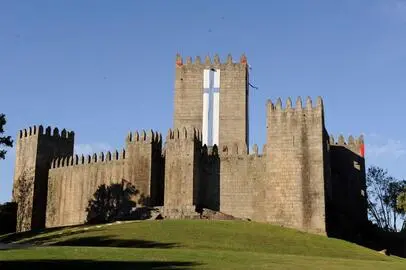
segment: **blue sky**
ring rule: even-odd
[[[267,97],[271,100],[311,96],[314,100],[319,95],[324,98],[326,126],[330,134],[365,135],[367,163],[386,167],[393,176],[406,179],[406,130],[404,113],[406,77],[406,1],[397,0],[297,1],[70,1],[0,1],[0,112],[7,114],[6,132],[14,137],[18,130],[36,124],[51,125],[76,131],[76,152],[89,153],[123,147],[126,134],[131,130],[152,128],[165,134],[172,122],[175,54],[179,51],[182,55],[201,56],[218,54],[224,60],[229,52],[237,59],[245,52],[252,68],[250,81],[259,88],[250,92],[250,144],[256,143],[260,145],[265,144],[265,105]],[[0,202],[10,201],[15,153],[11,148],[6,159],[0,162]]]

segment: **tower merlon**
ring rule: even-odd
[[[365,153],[364,137],[365,136],[361,135],[355,138],[351,135],[348,136],[347,141],[345,138],[342,134],[340,134],[337,139],[337,141],[336,141],[334,136],[333,135],[329,135],[329,142],[331,146],[341,146],[349,149],[356,153],[357,153],[362,157],[364,157]]]
[[[252,148],[253,150],[254,155],[258,156],[258,145],[256,144],[254,144]]]
[[[355,138],[353,135],[349,135],[347,139],[345,139],[344,135],[340,134],[337,139],[337,142],[335,139],[334,135],[329,134],[331,135],[329,135],[330,140],[329,140],[331,145],[337,145],[341,146],[352,145],[359,145],[364,143],[364,137],[365,136],[361,135]]]
[[[152,129],[148,131],[143,130],[139,132],[137,131],[133,132],[129,132],[127,136],[126,141],[127,143],[134,142],[143,142],[156,143],[160,143],[162,140],[162,136],[160,133],[156,132],[155,133]]]
[[[221,150],[220,153],[221,156],[235,157],[242,156],[246,156],[248,155],[247,146],[245,143],[235,143],[231,145],[223,145]]]
[[[41,125],[36,125],[32,126],[29,126],[31,127],[25,129],[19,130],[18,134],[18,138],[21,139],[32,136],[40,136],[42,135],[54,137],[59,137],[69,139],[74,139],[74,132],[72,131],[67,131],[66,129],[62,129],[61,133],[60,133],[58,128],[55,127],[52,133],[52,129],[49,125],[44,131],[44,127]]]
[[[167,135],[166,140],[167,142],[173,140],[192,140],[201,142],[201,134],[200,130],[197,129],[192,127],[184,127],[180,129],[169,129]]]
[[[76,154],[72,156],[62,157],[58,157],[52,160],[51,165],[51,169],[60,168],[79,165],[94,164],[101,163],[105,163],[113,161],[123,160],[126,158],[126,154],[125,149],[119,150],[121,151],[116,150],[112,153],[111,151],[103,152],[98,153],[100,154],[95,153],[87,155],[82,155],[80,156]]]
[[[292,105],[292,100],[289,96],[286,101],[286,105],[284,108],[283,106],[281,98],[278,98],[275,105],[270,99],[268,99],[267,104],[267,110],[270,112],[283,112],[294,111],[298,111],[302,112],[303,110],[312,111],[323,111],[323,101],[321,97],[317,97],[317,100],[315,105],[313,105],[312,99],[309,97],[306,98],[306,103],[305,107],[303,107],[302,98],[299,96],[296,101],[296,105],[294,108]]]
[[[231,54],[229,54],[224,62],[222,62],[219,55],[217,54],[214,55],[213,59],[208,55],[205,56],[204,63],[202,61],[200,56],[196,56],[194,62],[192,58],[193,57],[188,56],[186,57],[186,61],[184,64],[183,58],[180,54],[176,54],[176,66],[179,67],[191,65],[202,65],[209,66],[214,65],[212,66],[224,65],[241,64],[246,65],[247,63],[247,58],[244,53],[241,55],[239,63],[233,62],[233,58]]]

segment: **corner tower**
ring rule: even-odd
[[[292,102],[289,97],[283,109],[281,98],[274,104],[268,100],[267,109],[267,124],[266,167],[268,180],[266,189],[267,215],[267,221],[272,223],[320,234],[326,234],[325,201],[325,191],[329,176],[326,165],[329,159],[327,150],[328,138],[324,123],[324,111],[322,98],[318,98],[315,107],[309,96],[304,107],[299,96],[296,103],[296,107],[292,107]]]
[[[187,127],[193,127],[202,131],[202,143],[208,146],[219,145],[217,146],[237,144],[248,145],[248,81],[247,58],[243,54],[238,63],[233,62],[231,55],[228,55],[226,62],[221,63],[218,55],[214,56],[213,62],[208,55],[203,62],[198,56],[193,63],[191,57],[187,57],[185,64],[182,58],[178,53],[176,60],[176,69],[174,107],[174,129],[180,129]]]
[[[74,132],[67,132],[64,128],[61,133],[56,127],[51,133],[51,126],[45,129],[41,126],[35,126],[19,131],[16,147],[16,158],[13,188],[13,201],[17,203],[18,207],[17,214],[17,232],[35,229],[40,229],[45,227],[46,206],[47,199],[48,175],[52,160],[57,157],[65,157],[73,154],[74,144]]]

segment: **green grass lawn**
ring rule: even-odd
[[[386,256],[365,248],[343,241],[296,231],[267,224],[243,221],[172,220],[157,220],[98,226],[83,226],[47,231],[37,234],[28,233],[11,235],[0,237],[0,242],[6,242],[33,245],[9,250],[0,250],[0,269],[157,269],[199,269],[203,268],[222,269],[361,269],[406,269],[406,260],[392,256]]]

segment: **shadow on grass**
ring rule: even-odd
[[[0,269],[32,269],[51,270],[49,269],[67,270],[76,269],[74,270],[84,269],[88,270],[97,269],[97,270],[112,269],[192,269],[192,267],[202,265],[194,262],[186,262],[170,261],[166,262],[152,261],[136,261],[132,262],[124,261],[105,261],[83,260],[25,260],[23,261],[6,261],[0,262]]]
[[[164,243],[151,241],[132,239],[118,239],[111,236],[96,236],[94,237],[87,237],[75,239],[69,239],[52,244],[52,246],[74,246],[97,247],[115,247],[136,248],[153,248],[166,249],[180,247],[175,243]]]
[[[86,233],[89,231],[81,230],[76,230],[74,231],[63,231],[60,233],[49,235],[40,236],[42,235],[35,235],[34,234],[35,238],[31,239],[30,238],[25,240],[23,239],[18,242],[18,244],[20,244],[27,245],[25,244],[34,245],[42,245],[51,244],[59,241],[59,239],[71,236],[81,235],[80,234]],[[91,231],[93,232],[98,231],[97,229],[92,229]],[[11,243],[13,241],[11,241],[7,243]],[[8,242],[4,242],[2,243],[6,243]],[[18,238],[17,240],[14,241],[18,241]]]
[[[40,230],[35,230],[23,232],[15,233],[8,234],[0,236],[0,242],[5,243],[9,243],[36,236],[40,236],[42,234],[46,234],[51,233],[55,231],[62,230],[68,228],[73,228],[71,229],[77,228],[81,228],[88,227],[88,225],[85,225],[81,224],[83,225],[64,226],[52,228],[48,228]]]

